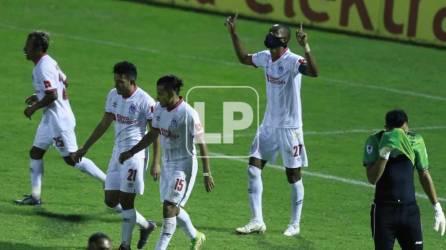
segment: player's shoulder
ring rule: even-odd
[[[48,55],[44,55],[39,61],[35,67],[35,70],[38,72],[46,71],[55,69],[55,66],[57,66],[57,62],[50,56]]]
[[[118,96],[118,94],[116,88],[114,88],[110,90],[107,96],[109,97],[107,98],[114,98]]]
[[[138,92],[139,98],[143,100],[143,101],[147,101],[151,104],[153,105],[155,104],[155,100],[144,90],[142,88],[138,87]]]
[[[284,60],[285,59],[288,61],[296,62],[300,60],[304,59],[304,57],[291,51],[292,50],[288,49],[285,54],[284,56]]]
[[[407,135],[410,141],[411,140],[413,142],[423,142],[424,140],[421,134],[418,133],[413,131],[409,131],[408,133],[407,131]]]
[[[370,143],[375,142],[375,143],[379,143],[379,140],[380,142],[382,136],[385,131],[384,130],[380,130],[380,131],[375,132],[371,134],[368,136],[366,141]]]

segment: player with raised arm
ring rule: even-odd
[[[86,173],[102,182],[105,180],[105,174],[87,157],[76,163],[73,159],[73,154],[78,150],[75,132],[75,118],[70,105],[66,89],[67,87],[67,77],[61,69],[58,64],[47,52],[49,45],[49,35],[44,32],[36,31],[28,34],[24,50],[26,59],[32,61],[35,65],[32,74],[33,89],[35,93],[26,99],[27,108],[24,111],[24,115],[30,119],[37,110],[42,109],[43,114],[34,139],[33,145],[30,151],[30,166],[32,191],[22,199],[14,201],[20,205],[41,205],[41,194],[42,178],[44,170],[43,157],[51,145],[54,145],[67,164]]]
[[[209,192],[213,189],[214,185],[210,170],[210,165],[206,145],[203,140],[203,136],[204,132],[197,112],[178,95],[183,84],[182,80],[173,75],[167,75],[160,78],[157,82],[157,97],[159,102],[155,108],[152,125],[154,129],[147,133],[141,141],[129,150],[121,154],[120,161],[124,163],[128,159],[142,150],[155,141],[161,134],[161,144],[163,153],[160,180],[160,188],[161,200],[163,203],[163,214],[164,220],[159,241],[156,246],[156,250],[163,250],[167,248],[168,244],[176,229],[177,223],[191,240],[191,249],[201,249],[206,238],[204,234],[196,230],[189,216],[184,207],[191,194],[195,181],[198,166],[194,141],[198,144],[202,158],[204,182],[206,191]],[[159,171],[155,171],[151,173],[155,179],[158,177]]]
[[[284,232],[284,236],[293,236],[300,233],[300,221],[304,195],[304,188],[301,176],[301,168],[308,165],[306,151],[303,139],[301,97],[300,99],[301,79],[302,75],[317,77],[318,71],[309,47],[307,34],[303,31],[302,24],[296,32],[297,43],[304,49],[304,57],[292,53],[288,47],[288,43],[290,39],[290,29],[284,25],[276,24],[271,27],[264,40],[264,44],[267,49],[254,54],[248,54],[242,45],[236,32],[236,25],[237,15],[227,18],[225,24],[231,37],[234,48],[239,61],[243,64],[263,68],[265,73],[267,99],[267,103],[263,121],[257,132],[251,147],[248,170],[248,184],[249,200],[252,216],[250,222],[244,226],[236,229],[236,233],[245,234],[256,232],[262,233],[266,231],[266,226],[263,219],[262,208],[262,197],[263,187],[261,173],[267,161],[274,161],[277,152],[281,153],[287,178],[291,188],[291,220]]]
[[[133,229],[136,223],[140,226],[140,238],[137,245],[137,249],[142,249],[146,243],[149,235],[157,227],[154,222],[146,220],[134,207],[134,203],[136,194],[142,195],[144,191],[144,173],[147,160],[147,156],[144,151],[134,155],[122,165],[118,160],[119,154],[131,148],[138,143],[145,134],[147,130],[147,125],[152,131],[151,124],[153,109],[156,102],[144,91],[136,85],[137,73],[136,66],[129,62],[125,61],[116,64],[113,69],[115,85],[115,88],[110,91],[107,98],[105,110],[103,117],[83,146],[76,152],[76,160],[80,160],[97,140],[99,140],[109,127],[114,120],[115,122],[115,144],[113,150],[112,157],[109,163],[105,184],[105,202],[107,206],[119,210],[122,205],[121,215],[123,219],[121,233],[121,241],[120,250],[130,250]],[[151,170],[159,169],[159,141],[155,140],[153,147],[155,157],[152,162]]]

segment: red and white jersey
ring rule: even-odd
[[[67,78],[66,76],[59,67],[56,61],[48,55],[44,55],[35,66],[32,73],[33,89],[39,101],[43,99],[46,93],[51,92],[57,92],[58,97],[52,104],[44,108],[42,119],[42,122],[50,125],[54,132],[58,132],[73,129],[75,126],[75,120],[66,92],[65,85]]]
[[[281,57],[277,61],[272,62],[270,51],[266,50],[256,53],[252,55],[252,60],[255,65],[264,69],[266,82],[267,104],[262,125],[278,128],[298,128],[302,127],[302,112],[300,92],[301,86],[301,73],[299,73],[298,69],[301,64],[305,64],[305,59],[302,57],[293,53],[287,49]]]
[[[187,158],[192,158],[196,156],[196,152],[194,143],[194,139],[201,141],[204,131],[197,112],[181,98],[173,109],[169,110],[158,103],[155,107],[154,115],[152,125],[154,129],[159,129],[161,137],[160,141],[163,152],[163,162],[167,162],[178,161]]]
[[[116,89],[111,90],[108,95],[105,108],[105,112],[113,114],[115,121],[115,147],[117,147],[120,153],[128,150],[138,143],[146,133],[147,129],[148,120],[152,120],[153,111],[155,104],[154,99],[148,95],[145,91],[138,87],[131,96],[127,98],[124,98],[118,94]],[[136,155],[144,157],[144,151],[141,151]]]

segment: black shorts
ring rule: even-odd
[[[372,235],[375,245],[375,250],[392,250],[394,245],[395,238],[397,239],[402,249],[403,250],[419,250],[423,249],[423,245],[419,206],[415,203],[409,205],[393,204],[372,204],[371,213],[371,223]]]

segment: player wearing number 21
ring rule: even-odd
[[[152,125],[154,129],[147,133],[141,141],[129,150],[121,154],[119,158],[120,162],[126,162],[133,156],[156,140],[160,136],[160,140],[163,154],[162,159],[162,167],[160,175],[160,186],[161,202],[163,202],[163,215],[164,219],[162,228],[160,238],[156,246],[156,250],[162,250],[166,249],[172,236],[176,230],[177,222],[180,227],[191,240],[191,249],[200,249],[203,244],[205,237],[203,233],[197,231],[193,225],[189,216],[184,207],[191,194],[194,185],[198,167],[195,147],[194,143],[198,144],[202,158],[203,168],[204,183],[206,191],[209,192],[213,189],[214,183],[211,174],[206,144],[203,141],[204,131],[197,112],[178,95],[183,84],[181,79],[173,75],[167,75],[160,78],[157,82],[157,98],[159,101],[155,107]],[[158,178],[158,172],[151,172],[154,178]]]

